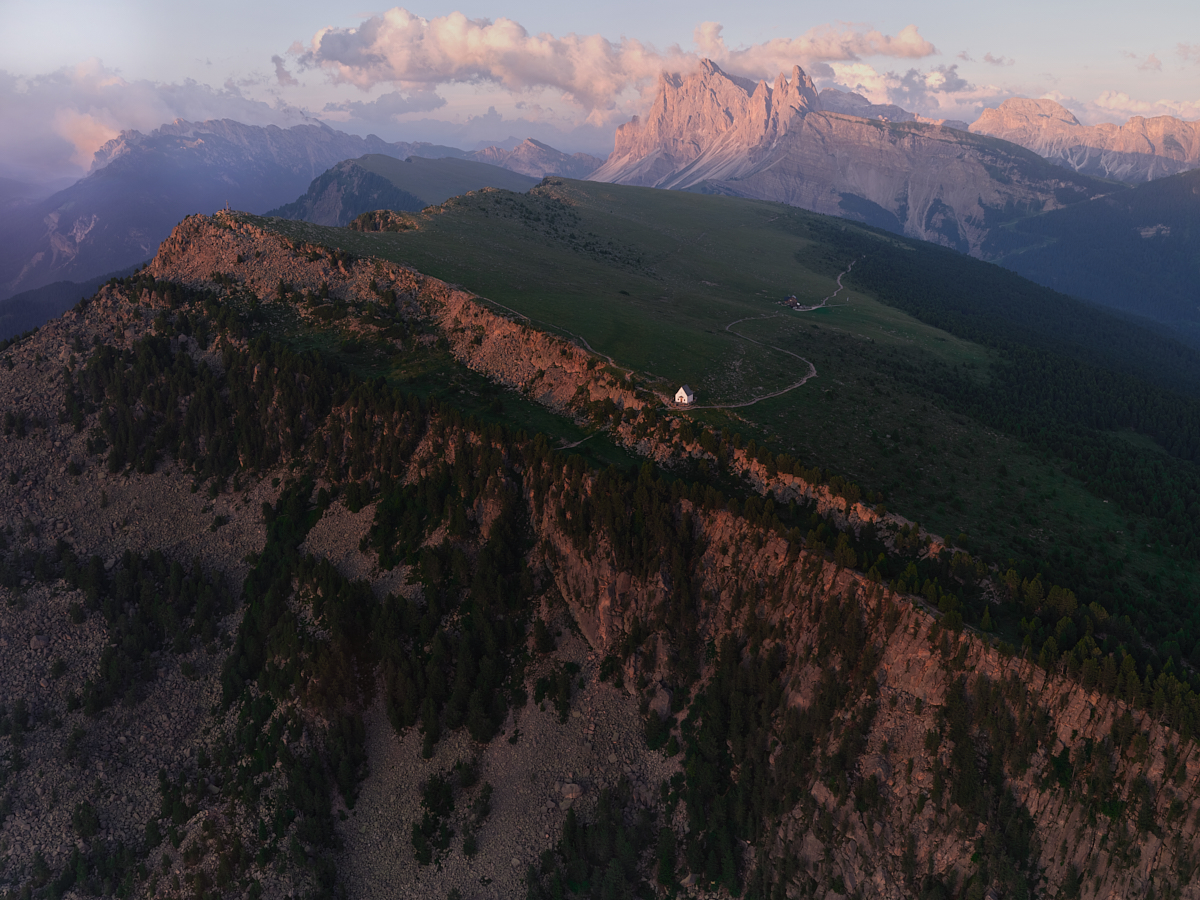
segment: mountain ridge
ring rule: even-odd
[[[323,225],[346,226],[362,213],[383,209],[398,211],[418,211],[468,191],[491,187],[519,191],[528,189],[537,183],[537,179],[500,166],[468,159],[453,158],[427,159],[411,156],[402,161],[378,153],[341,162],[313,180],[307,192],[295,201],[270,211],[266,215],[292,219],[302,219]]]
[[[1071,112],[1052,99],[1010,98],[996,108],[985,109],[978,120],[970,125],[971,133],[986,134],[1019,144],[1058,164],[1077,172],[1132,183],[1145,182],[1200,167],[1200,122],[1190,122],[1170,116],[1132,117],[1122,124],[1106,123],[1093,126],[1083,126]]]
[[[1090,899],[1178,886],[1182,899],[1198,896],[1188,870],[1200,803],[1194,698],[1167,671],[1145,674],[1106,646],[1121,623],[1040,579],[1012,579],[756,449],[676,415],[639,415],[637,384],[582,348],[409,267],[286,238],[233,214],[182,222],[142,277],[123,280],[12,348],[0,401],[31,424],[1,438],[13,478],[0,480],[0,509],[21,539],[8,557],[0,607],[13,664],[4,672],[30,701],[11,714],[27,768],[6,783],[4,880],[98,893],[107,877],[138,898],[180,893],[184,886],[269,896],[385,884],[404,898],[478,887],[535,900],[575,891],[579,872],[616,890],[742,891],[752,900],[822,891],[892,900],[927,893],[1012,896],[1046,888]],[[290,320],[319,332],[328,323],[403,359],[444,344],[455,360],[554,406],[602,417],[670,457],[748,473],[756,490],[725,498],[709,480],[589,467],[580,457],[391,388],[357,370],[362,348],[290,354],[274,322]],[[990,610],[1006,605],[1078,639],[1079,654],[1020,648],[962,621],[960,594]],[[156,636],[141,667],[131,620]],[[66,671],[42,678],[50,656],[77,648]],[[859,563],[903,560],[889,583]],[[177,442],[155,449],[161,426],[177,426]],[[64,367],[73,346],[97,348]],[[477,697],[476,682],[496,684],[492,698]],[[156,428],[120,429],[124,416]]]
[[[527,138],[511,151],[495,146],[468,153],[466,158],[498,166],[539,179],[551,175],[582,179],[587,177],[602,165],[604,161],[588,154],[580,152],[569,155],[533,138]]]
[[[812,80],[796,65],[790,79],[780,72],[773,86],[732,78],[707,60],[689,76],[663,76],[656,99],[645,119],[636,118],[618,128],[611,156],[588,180],[688,190],[698,190],[779,201],[814,211],[855,219],[978,255],[989,231],[1001,222],[1033,212],[1065,206],[1112,190],[1105,183],[1061,169],[1032,152],[1005,141],[914,121],[897,123],[824,111]]]

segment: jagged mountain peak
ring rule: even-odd
[[[798,65],[793,67],[790,78],[781,71],[772,86],[725,73],[714,61],[706,59],[689,76],[663,75],[658,95],[644,119],[637,117],[618,128],[613,151],[606,163],[590,177],[594,180],[656,185],[670,187],[679,185],[662,183],[676,173],[693,165],[712,151],[726,164],[753,147],[771,143],[791,128],[795,119],[821,108],[813,80]]]
[[[1020,210],[1051,209],[1096,194],[1101,187],[1042,164],[1017,146],[1006,148],[969,136],[964,123],[927,120],[896,107],[878,108],[860,95],[830,94],[831,109],[826,110],[811,78],[799,66],[752,86],[723,72],[716,64],[706,60],[691,75],[665,77],[645,119],[636,118],[617,129],[613,153],[590,179],[663,188],[710,191],[779,201],[822,212],[845,216],[978,254],[990,222]],[[894,124],[888,112],[903,122]]]
[[[1105,123],[1092,126],[1084,125],[1067,109],[1052,99],[1011,98],[994,109],[985,109],[978,120],[969,127],[972,132],[1001,138],[1023,146],[1056,163],[1079,172],[1129,182],[1143,182],[1200,167],[1200,122],[1190,122],[1170,116],[1132,117],[1123,124]]]

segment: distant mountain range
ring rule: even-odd
[[[471,152],[446,146],[353,136],[316,123],[287,128],[250,126],[228,120],[172,123],[147,134],[129,130],[98,150],[90,175],[46,198],[18,182],[0,181],[0,300],[20,294],[0,315],[10,326],[30,324],[86,288],[82,282],[144,262],[183,216],[228,207],[342,225],[369,209],[414,210],[486,185],[520,191],[547,175],[768,199],[847,218],[988,258],[1070,293],[1173,323],[1200,321],[1189,291],[1195,277],[1197,187],[1183,173],[1200,165],[1200,124],[1167,117],[1131,119],[1123,125],[1084,126],[1066,109],[1049,100],[1010,100],[971,123],[928,119],[892,104],[876,104],[858,93],[816,87],[800,67],[768,84],[731,76],[707,60],[692,76],[665,75],[649,114],[620,127],[607,161],[581,153],[570,155],[530,138],[511,150],[496,146]],[[1121,182],[1148,183],[1130,191]]]
[[[1124,125],[1108,123],[1092,126],[1083,126],[1071,112],[1053,100],[1016,98],[1006,101],[995,109],[986,109],[970,129],[973,133],[993,136],[1021,145],[1056,163],[1080,173],[1134,183],[1140,183],[1200,167],[1200,122],[1190,122],[1167,116],[1130,118]]]
[[[1200,169],[1113,192],[1097,200],[1027,218],[995,232],[984,246],[986,256],[1036,282],[1105,305],[1182,327],[1180,336],[1200,347],[1200,200]]]
[[[1086,200],[1112,190],[1104,182],[1057,167],[1022,147],[938,124],[887,121],[826,111],[811,79],[798,67],[777,77],[773,86],[731,76],[707,59],[692,76],[664,76],[659,93],[644,121],[636,118],[617,130],[613,154],[590,179],[617,183],[702,191],[773,200],[882,227],[977,255],[990,231],[1004,221]],[[836,96],[839,105],[845,108],[847,98]]]
[[[530,137],[510,151],[497,146],[487,148],[468,154],[465,158],[501,167],[539,179],[549,175],[557,175],[568,178],[585,179],[603,164],[603,160],[585,153],[566,154]]]
[[[300,125],[288,128],[250,126],[228,120],[195,123],[177,121],[147,134],[128,130],[98,150],[92,172],[82,180],[49,197],[14,210],[0,222],[0,298],[62,280],[80,281],[146,260],[154,254],[159,243],[184,216],[197,212],[210,213],[227,205],[261,212],[296,198],[316,176],[341,160],[374,152],[398,157],[464,155],[459,149],[427,144],[389,143],[373,136],[364,138],[339,132],[323,125]]]
[[[933,119],[911,112],[893,104],[876,104],[860,94],[828,87],[819,94],[820,108],[826,111],[865,118],[899,123],[912,122],[944,126],[964,131],[969,130],[969,125],[964,121],[949,119]]]
[[[649,113],[618,128],[613,151],[592,180],[776,200],[931,241],[999,263],[1041,283],[1083,298],[1165,323],[1195,346],[1200,346],[1200,311],[1194,286],[1200,282],[1200,171],[1185,171],[1200,166],[1200,124],[1171,118],[1133,119],[1123,125],[1085,126],[1054,101],[1010,100],[972,124],[925,120],[897,106],[874,104],[861,95],[834,90],[820,92],[799,66],[770,85],[734,77],[707,61],[689,77],[665,76]]]
[[[179,120],[147,134],[128,130],[98,150],[89,176],[48,197],[29,196],[28,187],[16,182],[0,184],[0,299],[54,283],[83,281],[139,263],[153,256],[159,243],[184,216],[197,212],[210,213],[226,206],[261,213],[298,199],[315,180],[340,162],[370,155],[395,158],[456,158],[511,170],[538,179],[549,173],[583,178],[602,162],[583,153],[570,156],[531,139],[510,150],[493,147],[474,152],[428,143],[387,142],[375,136],[361,137],[340,132],[322,124],[306,124],[287,128],[250,126],[226,119],[196,123]],[[380,196],[381,207],[406,202],[397,194]],[[430,202],[431,194],[417,190],[412,195]],[[506,180],[504,186],[526,183]],[[493,172],[494,183],[504,179]]]
[[[482,162],[453,158],[427,159],[414,156],[402,161],[388,156],[373,154],[339,163],[314,180],[305,194],[295,201],[271,211],[267,215],[308,221],[323,225],[345,226],[362,213],[375,210],[417,211],[468,191],[491,187],[521,192],[538,183],[540,176],[534,177]]]

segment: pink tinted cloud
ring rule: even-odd
[[[592,113],[614,110],[623,94],[651,89],[662,72],[690,70],[705,56],[736,73],[766,78],[792,66],[876,55],[911,58],[929,55],[937,51],[912,25],[891,36],[875,30],[819,28],[795,38],[780,38],[744,48],[727,48],[718,23],[704,23],[695,30],[696,52],[672,46],[663,51],[628,37],[615,42],[598,35],[568,35],[532,34],[512,19],[470,19],[458,12],[428,20],[401,8],[368,18],[356,28],[325,28],[317,32],[307,46],[292,46],[301,67],[325,69],[335,80],[368,89],[382,83],[429,89],[452,83],[491,83],[514,93],[548,89],[560,91],[569,101]]]
[[[1152,53],[1142,57],[1135,53],[1126,51],[1121,54],[1127,58],[1135,61],[1137,68],[1141,71],[1162,71],[1163,65],[1161,61],[1156,54]]]

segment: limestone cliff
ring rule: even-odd
[[[999,138],[1021,145],[1062,166],[1081,173],[1128,182],[1139,183],[1200,167],[1200,122],[1189,122],[1171,116],[1133,117],[1123,124],[1104,123],[1094,126],[1083,126],[1071,112],[1053,100],[1013,98],[994,109],[985,109],[979,119],[970,126],[971,132]]]
[[[1104,192],[1103,185],[1050,165],[1036,155],[1011,144],[974,136],[950,127],[917,121],[891,122],[872,114],[865,118],[824,109],[811,80],[797,65],[788,78],[782,72],[771,86],[729,76],[708,60],[688,77],[664,75],[655,102],[644,120],[636,119],[618,129],[612,154],[590,180],[719,193],[779,201],[819,212],[850,218],[978,255],[989,229],[1012,216],[1057,208]]]

